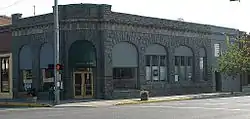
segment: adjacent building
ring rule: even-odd
[[[0,73],[1,71],[0,80],[0,99],[3,98],[12,98],[12,69],[11,44],[11,39],[12,35],[10,26],[11,22],[11,18],[6,16],[0,16]]]
[[[62,98],[107,98],[105,99],[138,97],[140,90],[148,90],[152,96],[208,92],[215,92],[219,81],[215,78],[214,65],[216,62],[216,58],[224,48],[225,36],[221,33],[229,33],[232,38],[237,37],[239,31],[235,29],[223,28],[215,26],[162,19],[153,18],[121,13],[111,11],[111,5],[101,4],[72,4],[68,5],[59,5],[60,34],[60,62],[64,65],[64,69],[61,73],[61,79],[62,88],[61,92]],[[49,68],[54,60],[53,13],[24,18],[23,19],[21,14],[12,14],[12,37],[13,89],[14,97],[21,97],[31,87],[35,88],[39,93],[39,98],[47,98],[49,89],[53,84],[53,71]],[[225,85],[232,82],[225,81]],[[221,91],[224,89],[220,87]]]

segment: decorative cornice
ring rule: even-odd
[[[203,38],[207,38],[209,35],[209,33],[203,33],[187,31],[182,30],[158,28],[145,26],[141,25],[123,24],[119,24],[110,22],[106,22],[104,21],[100,22],[96,21],[82,22],[79,20],[77,20],[77,22],[68,21],[64,21],[60,23],[60,30],[64,31],[81,30],[109,30],[118,31],[131,32],[138,33],[155,34],[166,35],[175,36],[194,37]],[[30,27],[26,27],[13,29],[12,35],[15,36],[19,36],[35,34],[43,33],[48,32],[53,32],[53,24],[42,24],[44,25]]]
[[[187,22],[183,22],[174,20],[163,19],[148,17],[136,15],[126,14],[122,13],[112,12],[113,13],[109,15],[108,20],[114,22],[119,23],[123,23],[136,24],[150,26],[158,28],[164,28],[177,29],[181,29],[186,31],[197,32],[210,32],[210,25],[200,24]]]

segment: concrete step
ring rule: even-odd
[[[242,88],[242,92],[250,92],[250,86],[243,86]]]

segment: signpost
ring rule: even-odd
[[[54,18],[54,58],[55,62],[54,60],[54,65],[59,64],[60,60],[59,59],[59,43],[60,45],[59,38],[59,26],[58,11],[58,0],[54,0],[54,14],[53,12]],[[55,102],[54,100],[55,105],[60,103],[60,86],[57,85],[60,84],[61,79],[59,79],[59,71],[57,70],[57,66],[54,66],[54,76],[55,74],[54,79],[55,91],[54,95],[55,93]]]

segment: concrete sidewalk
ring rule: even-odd
[[[52,107],[52,105],[47,101],[40,101],[34,102],[30,100],[24,99],[0,99],[0,107],[3,108],[14,108],[19,107],[17,108],[24,107]]]
[[[187,95],[171,96],[153,97],[151,98],[147,101],[140,101],[140,99],[130,99],[112,100],[102,100],[98,101],[82,102],[69,103],[61,104],[54,106],[55,107],[98,107],[113,106],[124,105],[133,104],[150,103],[160,102],[175,101],[187,100],[196,99],[203,99],[210,98],[223,97],[240,96],[249,95],[245,93],[237,93],[231,94],[230,92],[226,92],[224,93],[209,93],[197,94]]]
[[[241,92],[232,94],[228,92],[224,92],[226,93],[206,93],[200,94],[184,95],[172,96],[152,97],[147,101],[139,101],[141,100],[137,98],[133,99],[127,99],[111,100],[91,99],[81,99],[61,100],[59,105],[54,105],[56,106],[51,105],[51,101],[45,100],[39,100],[35,103],[30,101],[30,100],[21,99],[16,99],[8,100],[0,99],[0,106],[1,108],[5,108],[14,107],[14,108],[19,107],[99,107],[112,106],[125,105],[132,104],[151,103],[157,102],[176,101],[186,100],[197,99],[211,98],[220,97],[224,97],[239,96],[250,95],[249,93],[243,93]]]

